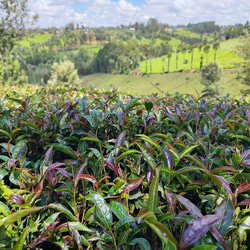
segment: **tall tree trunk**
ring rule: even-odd
[[[176,53],[176,73],[178,70],[178,53]]]
[[[191,71],[193,67],[193,50],[191,53]]]
[[[185,54],[183,54],[183,73],[185,70]]]
[[[203,54],[201,52],[200,61],[200,69],[202,69],[203,63]]]

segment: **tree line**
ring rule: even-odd
[[[243,35],[250,30],[249,21],[244,25],[238,24],[234,26],[220,27],[213,22],[207,22],[176,27],[174,28],[184,28],[201,34],[200,38],[193,38],[169,31],[171,27],[167,24],[160,23],[154,18],[150,18],[147,23],[137,23],[126,25],[122,25],[115,27],[106,27],[92,28],[72,23],[67,24],[64,28],[51,27],[46,29],[27,29],[27,25],[29,21],[30,14],[27,8],[27,0],[19,0],[7,1],[0,1],[0,7],[2,18],[0,22],[0,83],[9,84],[39,83],[44,84],[48,83],[53,74],[53,71],[61,62],[66,61],[72,62],[77,73],[80,76],[97,72],[125,74],[137,69],[140,61],[151,59],[164,56],[168,58],[168,72],[172,55],[175,53],[176,59],[176,64],[178,64],[178,53],[182,52],[185,68],[185,55],[187,51],[191,53],[191,66],[192,64],[194,48],[199,48],[201,57],[200,60],[200,70],[203,66],[203,53],[207,58],[210,50],[214,49],[214,61],[216,61],[216,53],[220,45],[219,38],[224,34],[227,39]],[[18,41],[29,34],[35,34],[35,32],[46,33],[51,34],[50,39],[44,43],[37,43],[31,42],[29,47],[25,47],[18,45]],[[91,54],[80,45],[85,44],[89,44],[93,41],[99,43],[102,47],[97,53]],[[172,37],[178,38],[181,42],[177,49],[173,49],[169,42],[171,41]],[[202,35],[205,32],[213,32],[213,40],[209,42],[206,36]],[[76,52],[71,50],[75,48],[67,45],[74,45],[78,48]],[[31,21],[35,21],[37,17],[33,16]]]

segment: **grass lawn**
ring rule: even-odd
[[[43,43],[49,40],[51,36],[51,34],[34,34],[36,35],[32,35],[26,38],[19,42],[19,43],[21,46],[25,46],[30,47],[30,42],[32,41],[36,43]]]
[[[82,77],[82,86],[104,89],[120,88],[121,91],[127,91],[133,93],[142,94],[142,95],[154,93],[168,93],[172,94],[178,92],[184,94],[191,94],[197,97],[197,91],[201,96],[203,87],[200,83],[200,73],[187,73],[177,72],[179,73],[161,74],[150,74],[142,76],[130,75],[95,74]],[[237,70],[224,70],[221,81],[224,95],[229,94],[234,97],[238,97],[241,95],[240,90],[242,89],[246,89],[246,85],[242,85],[240,81],[236,79],[237,74]]]

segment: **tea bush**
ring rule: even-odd
[[[249,138],[250,111],[248,102],[241,100],[231,100],[226,97],[220,99],[207,94],[197,98],[190,95],[153,95],[144,97],[129,95],[116,90],[100,91],[94,89],[40,88],[29,87],[20,89],[12,88],[0,88],[0,244],[1,248],[21,249],[25,248],[36,249],[173,249],[246,249],[249,243],[250,212],[248,208],[250,203],[250,159]]]

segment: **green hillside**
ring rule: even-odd
[[[32,35],[20,41],[19,43],[21,46],[25,46],[30,47],[30,42],[41,43],[43,43],[47,41],[51,38],[51,34],[35,34],[33,35]]]
[[[235,51],[237,50],[237,46],[239,46],[242,42],[242,38],[238,37],[239,38],[235,38],[223,41],[220,44],[220,49],[223,50],[230,50]]]
[[[195,33],[188,30],[183,30],[185,29],[181,30],[177,29],[173,31],[176,33],[176,34],[192,38],[196,38],[200,39],[201,38],[201,34]],[[213,39],[213,37],[209,36],[207,36],[208,40],[208,41],[212,41]]]
[[[142,94],[146,94],[167,92],[171,94],[178,92],[183,94],[187,94],[187,93],[195,95],[202,92],[203,87],[200,83],[200,73],[186,73],[178,72],[180,73],[160,74],[153,74],[141,76],[131,75],[123,75],[101,74],[94,74],[82,77],[82,86],[103,89],[119,88],[122,91],[130,91],[131,93]],[[236,70],[224,70],[221,81],[222,82],[223,92],[224,96],[229,92],[231,96],[238,97],[241,95],[240,90],[248,88],[244,85],[242,85],[240,81],[236,79],[238,71]]]
[[[193,60],[193,64],[191,69],[191,53],[186,53],[184,56],[182,53],[178,53],[178,68],[176,68],[176,63],[177,59],[175,53],[173,53],[171,58],[170,61],[170,72],[173,72],[181,70],[186,70],[197,69],[197,71],[200,67],[200,58],[201,54],[198,49],[194,49]],[[220,66],[224,69],[226,69],[235,68],[237,64],[241,63],[243,60],[240,58],[238,56],[235,52],[227,50],[220,50],[220,48],[217,52],[217,61]],[[151,59],[152,68],[152,72],[150,69],[150,61],[142,61],[140,64],[140,68],[142,72],[149,73],[162,73],[163,71],[163,63],[164,65],[164,71],[167,71],[168,67],[168,61],[167,56],[163,56],[165,57],[156,58],[152,60]],[[203,57],[203,65],[210,62],[214,61],[214,50],[210,48],[210,52],[208,54],[208,61],[206,58],[206,54],[202,51]],[[183,65],[184,57],[187,61],[187,63]]]

